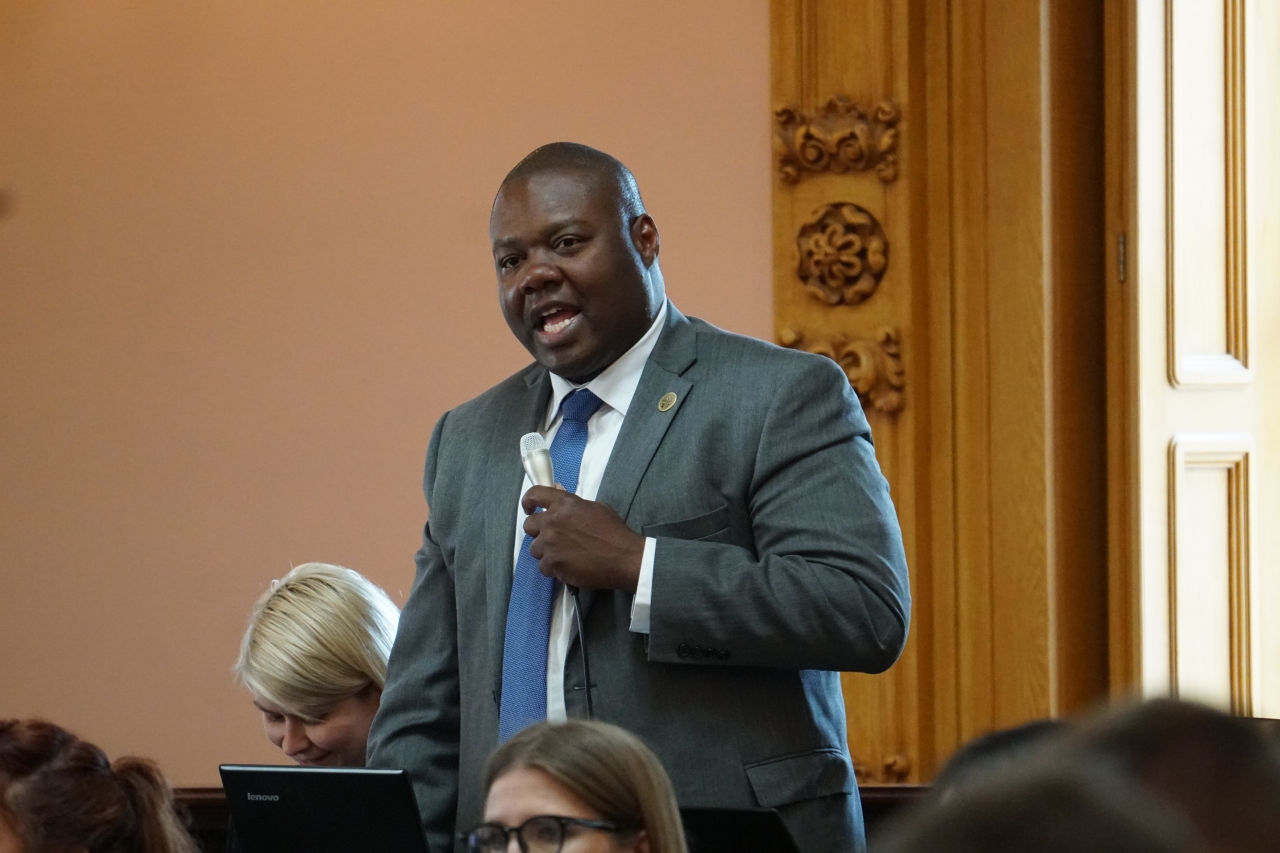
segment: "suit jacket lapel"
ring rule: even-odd
[[[640,483],[656,452],[694,384],[682,375],[696,360],[696,333],[692,325],[673,305],[669,305],[666,325],[646,365],[608,462],[596,500],[608,504],[626,522]],[[675,404],[665,411],[659,410],[659,402],[668,392],[676,395]],[[581,595],[584,614],[589,610],[595,594],[585,589]]]
[[[502,658],[508,605],[512,586],[516,507],[525,473],[519,459],[519,440],[526,433],[539,430],[552,392],[548,372],[534,365],[526,377],[527,391],[512,402],[509,417],[495,423],[488,446],[494,457],[488,468],[484,505],[476,509],[484,513],[484,537],[489,646],[495,681],[495,690],[500,689]]]

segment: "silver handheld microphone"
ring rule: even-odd
[[[522,437],[520,443],[520,449],[523,466],[531,482],[536,485],[551,487],[555,485],[553,465],[545,438],[537,432],[531,432]]]

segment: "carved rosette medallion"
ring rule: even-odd
[[[842,334],[808,340],[802,332],[794,329],[784,329],[779,336],[779,343],[787,347],[799,349],[828,357],[841,366],[864,406],[886,414],[893,414],[902,410],[905,376],[901,356],[900,332],[896,327],[881,327],[872,332],[869,338]]]
[[[882,226],[870,212],[858,205],[846,202],[838,202],[818,208],[810,219],[801,226],[796,238],[797,258],[796,274],[809,294],[831,305],[844,304],[855,305],[865,300],[875,292],[887,268],[888,260],[888,241]]]
[[[797,183],[805,173],[874,171],[881,182],[890,183],[897,178],[898,122],[901,115],[896,105],[889,101],[878,104],[869,114],[855,105],[845,95],[834,96],[813,115],[807,115],[794,106],[783,106],[775,109],[775,148],[778,153],[781,179],[787,183]]]

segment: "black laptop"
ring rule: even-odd
[[[308,768],[288,766],[221,765],[220,771],[238,844],[243,853],[429,853],[409,779],[404,771],[343,768]]]

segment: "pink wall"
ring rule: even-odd
[[[266,583],[300,561],[325,559],[361,569],[403,600],[425,511],[418,483],[426,440],[439,414],[528,362],[497,312],[486,232],[488,205],[504,171],[538,143],[567,138],[602,147],[632,166],[662,232],[668,290],[682,310],[740,332],[766,337],[770,330],[768,6],[765,0],[602,2],[596,1],[342,2],[223,0],[179,4],[64,0],[0,5],[0,276],[0,716],[45,715],[118,752],[158,757],[178,784],[215,784],[217,762],[276,760],[230,670],[249,605]]]

